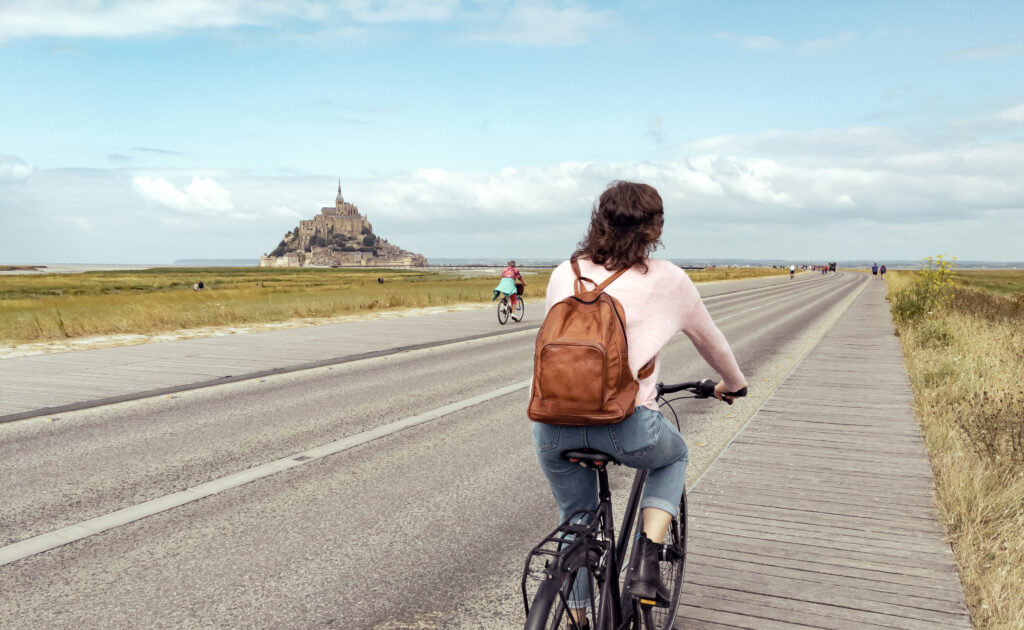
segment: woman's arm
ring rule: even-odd
[[[746,380],[725,337],[714,323],[703,302],[698,300],[691,310],[682,331],[687,335],[705,361],[722,377],[722,386],[729,392],[740,390],[747,385]]]

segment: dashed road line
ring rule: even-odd
[[[527,388],[531,381],[526,380],[443,406],[335,441],[183,490],[30,538],[0,548],[0,566],[118,527],[251,482],[381,438],[403,430]]]

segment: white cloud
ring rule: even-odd
[[[145,176],[136,176],[131,179],[133,187],[139,195],[148,200],[180,212],[191,213],[204,213],[209,210],[216,213],[231,212],[234,208],[230,194],[213,179],[195,176],[183,191],[164,179]]]
[[[304,218],[302,214],[287,206],[279,205],[275,205],[270,208],[271,214],[280,217],[288,219],[299,219]]]
[[[264,23],[273,16],[293,12],[285,2],[265,2],[248,5],[240,2],[221,2],[214,0],[102,0],[87,2],[68,0],[51,0],[44,2],[20,2],[16,0],[2,3],[0,10],[4,17],[0,22],[0,39],[42,36],[75,37],[123,37],[170,33],[185,30],[228,27]]]
[[[366,0],[344,0],[341,5],[355,20],[364,23],[428,22],[448,20],[453,16],[459,5],[458,0],[378,0],[374,1]]]
[[[21,182],[26,180],[30,177],[34,170],[33,166],[25,163],[17,157],[0,155],[0,183],[7,182]]]
[[[577,162],[512,166],[493,171],[423,168],[342,181],[345,197],[370,218],[377,233],[402,247],[436,257],[496,255],[554,257],[565,255],[581,236],[595,200],[612,180],[647,181],[660,192],[666,204],[666,255],[729,257],[801,256],[917,258],[943,251],[971,259],[1020,259],[1019,235],[1024,231],[1024,139],[957,142],[946,137],[914,136],[880,127],[719,136],[680,146],[675,158],[661,161]],[[174,171],[119,169],[40,169],[21,185],[5,187],[0,199],[0,248],[11,260],[107,260],[113,250],[127,262],[172,261],[177,258],[254,257],[271,249],[298,219],[311,218],[334,199],[336,183],[334,177],[264,177],[241,171],[206,172],[201,177]],[[71,227],[49,253],[11,236],[62,222]],[[135,213],[145,199],[169,211]],[[103,225],[86,239],[72,239],[82,228]],[[498,235],[514,235],[515,246],[499,242]],[[124,249],[123,234],[133,234],[131,249]]]
[[[988,46],[981,46],[957,50],[947,55],[947,60],[953,62],[964,62],[981,61],[1020,54],[1024,51],[1024,47],[1017,45],[992,45]]]
[[[773,50],[783,47],[783,42],[776,38],[765,35],[747,35],[728,32],[717,32],[714,36],[722,40],[737,44],[745,48],[757,50]]]
[[[450,19],[458,8],[458,0],[345,0],[337,3],[324,0],[261,0],[257,2],[238,0],[93,0],[86,2],[71,0],[51,0],[40,2],[27,2],[15,0],[0,1],[0,40],[32,37],[111,38],[176,34],[188,31],[211,29],[225,29],[243,26],[277,27],[286,20],[300,20],[324,27],[334,32],[351,27],[351,23],[374,24],[413,22],[436,22]]]
[[[1024,122],[1024,103],[1002,111],[997,115],[1000,120],[1011,122]]]
[[[91,223],[87,218],[76,216],[64,216],[56,218],[58,222],[74,226],[82,232],[91,232],[93,228]]]
[[[185,190],[193,207],[221,212],[233,210],[233,206],[229,193],[225,190],[213,179],[207,178],[194,177],[192,181]]]
[[[488,41],[539,46],[562,47],[583,44],[590,40],[591,32],[611,24],[611,12],[603,10],[593,10],[581,5],[558,8],[538,3],[518,3],[496,17],[497,24],[491,27],[490,22],[495,21],[494,14],[481,14],[478,20],[489,24],[479,26],[464,38],[473,41]]]
[[[841,47],[854,40],[859,34],[853,31],[845,31],[831,37],[821,38],[810,41],[802,45],[799,49],[801,53],[810,54],[829,52]]]
[[[261,0],[253,2],[238,0],[48,0],[37,2],[0,0],[0,42],[11,39],[39,37],[88,38],[116,38],[178,35],[186,32],[254,26],[280,31],[288,38],[323,44],[373,40],[374,34],[394,25],[456,23],[470,30],[465,39],[542,46],[569,46],[587,42],[594,30],[610,23],[611,12],[591,9],[580,3],[560,7],[541,2],[477,2],[463,7],[459,0]],[[304,22],[303,28],[289,32],[282,29],[283,24],[296,21]]]

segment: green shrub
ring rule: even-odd
[[[916,274],[913,283],[908,287],[891,293],[889,297],[892,315],[898,324],[904,324],[914,322],[924,315],[932,312],[948,301],[953,291],[954,283],[953,276],[956,265],[953,259],[947,260],[941,255],[934,258],[929,257],[924,259],[927,266]]]

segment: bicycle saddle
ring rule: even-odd
[[[562,452],[562,457],[575,463],[579,463],[587,467],[602,467],[610,463],[615,464],[619,464],[615,457],[607,453],[595,449],[585,448],[580,449],[570,449]]]

